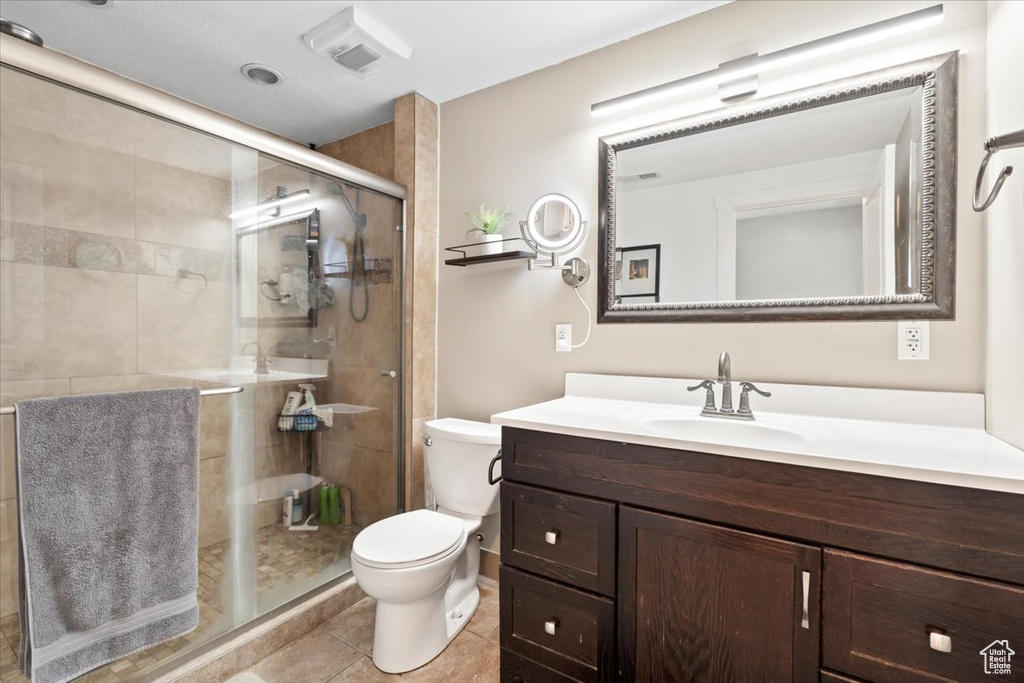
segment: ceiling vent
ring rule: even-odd
[[[412,53],[412,48],[384,26],[368,15],[365,10],[352,6],[323,22],[303,35],[304,42],[316,53],[345,68],[360,78],[365,78],[400,60],[408,59]]]
[[[623,183],[626,184],[640,183],[657,179],[662,177],[660,173],[653,170],[652,172],[648,172],[619,176],[618,180]]]

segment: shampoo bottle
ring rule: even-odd
[[[289,527],[292,525],[293,513],[293,500],[291,492],[290,492],[283,497],[282,523],[285,527]]]
[[[291,493],[292,502],[291,509],[291,523],[293,526],[302,524],[305,520],[303,503],[298,490],[294,488]]]

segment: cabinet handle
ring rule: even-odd
[[[944,633],[934,630],[929,630],[929,642],[931,649],[941,652],[947,653],[951,652],[952,646],[951,638]]]
[[[547,620],[549,621],[545,621],[544,628],[545,632],[550,635],[555,635],[556,631],[556,621],[552,620]]]
[[[558,539],[558,535],[556,531],[547,531],[545,534],[545,540],[547,544],[554,545],[556,544]]]
[[[802,571],[802,608],[801,627],[808,630],[810,627],[809,616],[809,600],[810,578],[810,572],[806,571]]]

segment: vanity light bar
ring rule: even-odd
[[[737,60],[714,69],[649,88],[593,104],[590,114],[596,118],[639,107],[654,102],[668,99],[704,86],[730,82],[758,74],[762,72],[862,45],[941,23],[943,18],[943,4],[934,6],[836,34],[764,55],[752,55],[750,60]]]
[[[232,212],[228,218],[235,219],[246,217],[254,218],[259,212],[281,206],[310,196],[310,190],[304,189],[270,201],[259,204],[254,207],[249,207]]]

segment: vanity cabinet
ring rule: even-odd
[[[987,680],[980,651],[992,641],[1008,639],[1011,647],[1024,647],[1024,496],[504,427],[502,444],[501,667],[503,683],[535,681],[962,681]]]
[[[620,515],[619,581],[619,651],[620,679],[630,681],[678,681],[699,679],[710,681],[773,681],[814,680],[818,672],[818,624],[821,566],[821,549],[630,507],[623,505]]]

